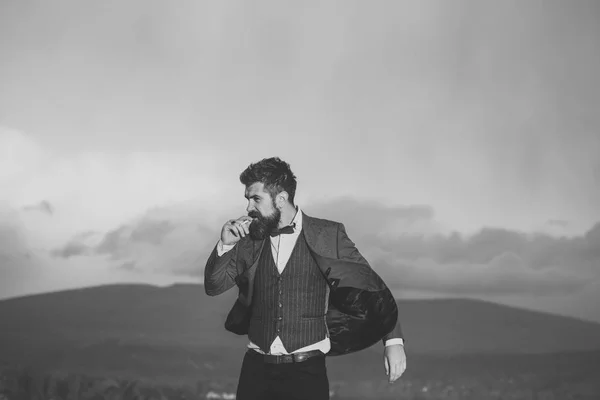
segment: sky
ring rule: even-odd
[[[289,162],[298,179],[297,204],[309,215],[344,222],[350,237],[399,298],[464,297],[483,299],[600,322],[600,185],[600,51],[600,3],[593,1],[355,1],[306,2],[272,1],[84,1],[0,0],[0,298],[118,282],[135,282],[168,285],[175,282],[201,282],[204,265],[225,220],[245,214],[244,189],[237,177],[249,163],[276,155]]]

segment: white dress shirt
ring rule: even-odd
[[[287,234],[270,237],[270,241],[273,258],[275,261],[280,274],[283,272],[298,238],[302,230],[302,214],[301,209],[297,206],[297,211],[295,216],[290,225],[295,223],[294,232],[290,234]],[[329,352],[331,345],[328,335],[324,339],[318,342],[297,350],[293,353],[314,350],[319,350],[325,353]],[[279,336],[277,336],[270,347],[270,354],[277,355],[286,354],[290,354],[285,348]],[[235,245],[224,245],[220,239],[217,248],[217,253],[220,256],[232,249]],[[395,338],[386,341],[385,346],[389,346],[395,344],[403,344],[403,339],[399,338]],[[247,346],[262,353],[258,346],[251,342]],[[329,287],[326,292],[329,294]]]

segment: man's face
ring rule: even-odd
[[[253,239],[260,240],[265,238],[273,229],[277,228],[281,217],[280,210],[276,207],[272,198],[269,193],[264,190],[264,184],[260,181],[247,187],[245,191],[245,196],[248,200],[247,213],[253,220],[249,227],[250,235]]]

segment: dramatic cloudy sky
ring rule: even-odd
[[[350,237],[401,298],[463,295],[600,321],[600,175],[600,3],[593,1],[389,1],[385,2],[187,1],[85,1],[1,0],[0,11],[0,298],[112,282],[148,282],[162,285],[180,281],[200,282],[204,264],[225,219],[244,214],[245,202],[238,175],[250,162],[276,154],[289,162],[299,179],[298,203],[308,214],[345,222]]]

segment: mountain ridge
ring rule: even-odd
[[[39,348],[72,345],[80,346],[97,343],[110,339],[118,339],[125,343],[142,343],[149,345],[169,344],[189,348],[243,346],[248,338],[230,333],[224,329],[223,323],[237,295],[237,290],[233,289],[219,296],[206,296],[202,284],[176,284],[163,287],[149,284],[125,284],[102,285],[21,296],[0,301],[0,319],[5,327],[0,334],[0,348],[25,346],[26,341],[39,344]],[[405,336],[406,348],[415,353],[444,355],[463,354],[553,353],[575,351],[600,350],[600,323],[538,311],[529,310],[482,300],[463,298],[444,299],[397,299],[401,325]],[[378,346],[373,346],[369,349],[377,350]]]
[[[163,287],[147,284],[112,284],[35,294],[0,300],[0,320],[3,324],[0,333],[0,365],[29,365],[48,370],[77,371],[98,375],[142,376],[154,379],[235,379],[248,339],[225,330],[224,321],[237,295],[236,289],[214,297],[206,296],[202,285],[185,283]],[[523,367],[523,371],[552,369],[557,365],[575,365],[582,370],[596,367],[600,354],[600,324],[546,313],[526,310],[481,300],[465,299],[427,299],[423,300],[398,300],[401,322],[405,336],[405,350],[410,361],[409,376],[418,376],[502,373]],[[383,376],[381,360],[384,344],[377,343],[365,350],[341,357],[328,357],[328,364],[333,380],[379,379]]]
[[[198,289],[204,294],[202,283],[178,282],[163,286],[149,283],[125,282],[127,283],[113,283],[88,286],[25,294],[4,298],[0,298],[0,305],[4,303],[50,295],[71,293],[94,290],[100,290],[110,288],[150,289],[152,290],[179,289],[191,288]],[[402,299],[396,298],[397,303],[403,304],[418,303],[428,303],[432,304],[453,302],[458,303],[483,304],[500,307],[504,309],[511,309],[515,311],[521,311],[533,314],[562,318],[575,321],[592,324],[600,326],[600,322],[580,317],[545,311],[505,304],[488,300],[469,297],[459,297],[454,296],[450,297],[423,298],[417,299]],[[235,287],[226,294],[237,293]]]

